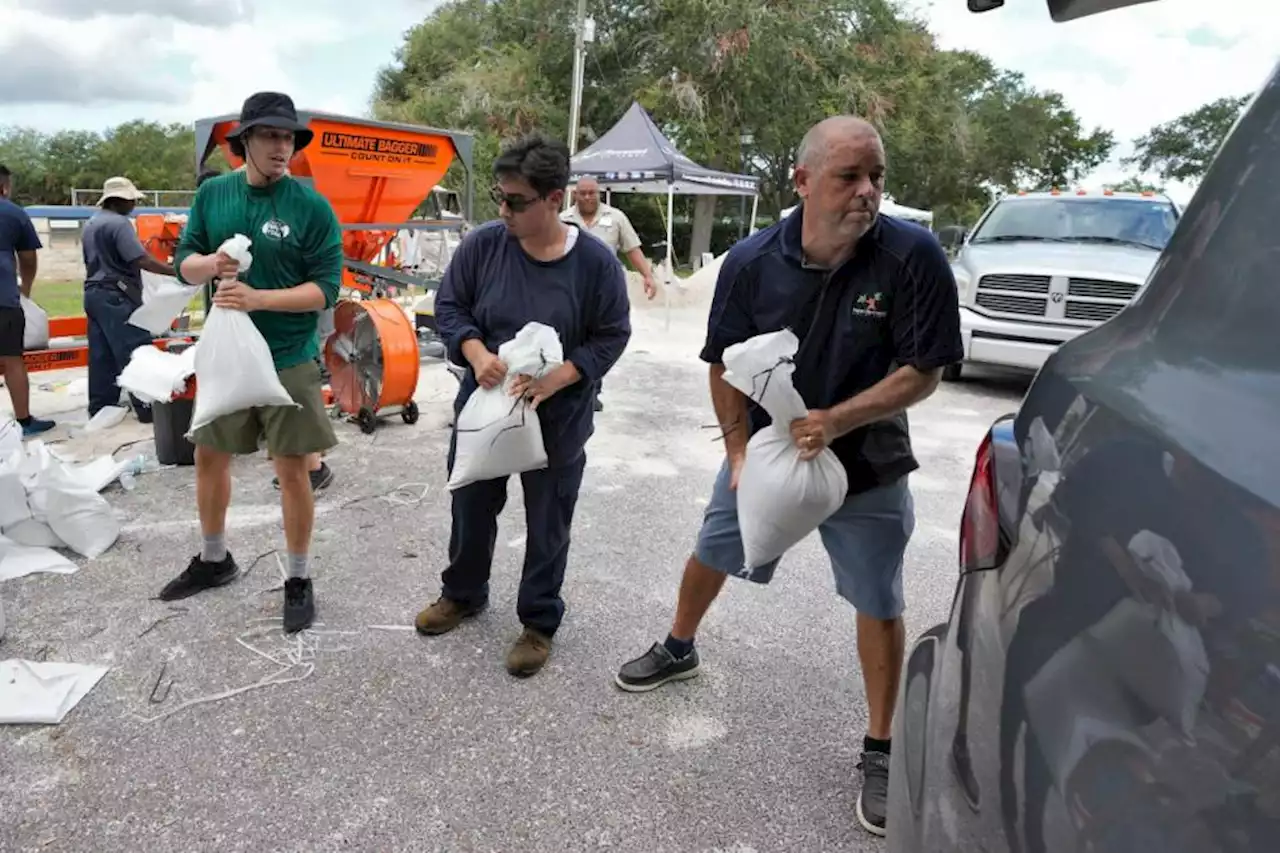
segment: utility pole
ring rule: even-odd
[[[579,131],[584,73],[586,22],[586,0],[578,0],[575,27],[575,39],[568,147],[571,157],[577,150]]]

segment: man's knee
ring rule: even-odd
[[[272,457],[278,479],[283,487],[289,484],[310,488],[310,467],[311,457],[307,454],[301,455],[281,455]]]
[[[195,457],[197,472],[218,472],[229,469],[233,455],[227,452],[208,445],[197,444],[195,448]]]

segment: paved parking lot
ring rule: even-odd
[[[126,526],[118,545],[73,577],[33,576],[0,588],[11,622],[0,656],[107,664],[110,673],[60,726],[0,728],[0,850],[434,851],[617,850],[657,853],[881,850],[858,826],[852,812],[865,709],[854,651],[852,611],[836,595],[816,535],[791,551],[768,589],[732,582],[700,634],[704,676],[648,695],[624,695],[610,683],[617,665],[666,635],[681,565],[688,552],[722,451],[711,439],[705,366],[696,360],[702,318],[694,311],[665,329],[661,309],[636,313],[636,335],[620,367],[609,377],[579,507],[566,592],[568,615],[547,669],[527,682],[508,677],[502,657],[519,630],[513,609],[524,533],[520,490],[514,484],[499,539],[490,610],[447,637],[425,639],[405,628],[437,593],[450,530],[443,462],[451,381],[438,365],[426,370],[419,396],[425,415],[414,428],[392,419],[371,438],[346,424],[330,461],[338,479],[319,501],[314,570],[322,626],[293,647],[271,628],[281,600],[274,556],[266,557],[233,586],[189,600],[181,614],[150,598],[198,547],[198,529],[190,468],[143,475],[135,491],[108,493]],[[946,617],[955,578],[956,527],[976,445],[992,419],[1014,408],[1026,382],[975,379],[945,387],[911,416],[921,471],[911,477],[919,520],[907,564],[908,630],[912,635]],[[264,458],[237,461],[229,544],[243,567],[281,544],[277,496]],[[187,702],[252,684],[277,669],[236,638],[270,655],[293,654],[306,678],[163,714]],[[162,667],[170,692],[159,705],[148,700]]]

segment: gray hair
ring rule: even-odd
[[[851,115],[838,115],[827,118],[812,126],[802,139],[797,152],[796,164],[809,169],[818,169],[825,160],[833,137],[842,134],[857,136],[869,135],[879,139],[880,135],[874,125],[862,118]]]

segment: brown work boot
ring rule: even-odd
[[[552,642],[550,638],[539,632],[526,627],[507,655],[506,664],[509,674],[518,677],[527,677],[536,673],[543,667],[550,655]]]
[[[485,607],[464,605],[441,596],[438,600],[418,614],[415,621],[415,627],[418,632],[425,635],[438,635],[446,633],[454,629],[464,620],[480,613]]]

